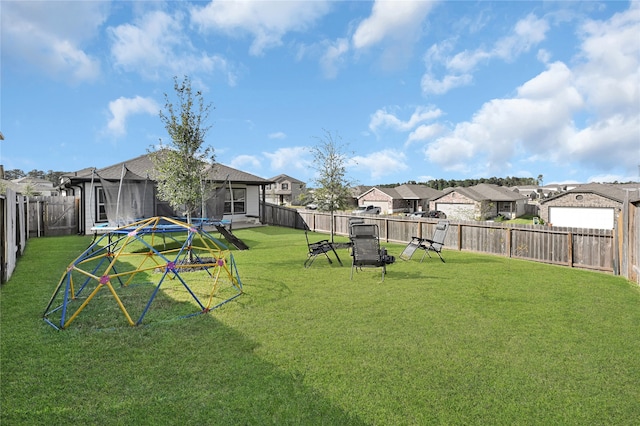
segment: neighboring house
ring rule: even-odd
[[[430,209],[443,211],[449,219],[468,220],[486,220],[501,215],[509,220],[524,214],[527,197],[502,186],[484,183],[469,187],[458,187],[445,190],[443,195],[430,201]]]
[[[600,229],[613,229],[615,221],[623,206],[625,199],[638,199],[639,184],[625,185],[591,183],[589,184],[581,185],[540,202],[540,217],[548,224],[554,226]]]
[[[536,200],[544,197],[544,193],[542,188],[538,186],[534,185],[523,185],[519,186],[514,186],[509,188],[515,192],[525,196],[531,200]]]
[[[402,209],[404,205],[403,201],[398,193],[393,188],[373,187],[356,197],[358,201],[358,206],[365,206],[372,205],[380,208],[381,214],[390,214],[397,210]]]
[[[142,189],[142,197],[146,216],[177,216],[167,203],[157,199],[157,191],[154,177],[154,166],[150,155],[146,154],[102,169],[87,168],[74,173],[63,174],[61,186],[68,194],[72,194],[81,198],[80,209],[80,231],[88,234],[92,233],[91,227],[100,224],[107,223],[105,195],[99,177],[112,182],[120,180],[125,171],[127,178],[139,183],[138,187]],[[225,210],[224,219],[241,222],[261,218],[261,205],[265,202],[261,196],[264,192],[263,187],[273,182],[251,174],[217,163],[208,170],[206,178],[210,181],[220,184],[227,182],[230,187],[226,192]],[[125,191],[128,185],[124,185]]]
[[[418,211],[427,210],[431,199],[441,196],[442,192],[426,186],[417,184],[404,184],[393,188],[377,187],[372,187],[361,194],[357,197],[359,206],[373,205],[380,208],[382,214],[389,214],[401,212],[404,213]]]
[[[306,191],[306,183],[284,174],[281,174],[268,180],[274,182],[265,186],[265,200],[270,203],[280,205],[288,205],[297,204],[300,195]]]
[[[10,181],[11,183],[7,185],[21,195],[35,196],[47,196],[58,195],[58,190],[51,181],[45,179],[30,177],[29,176],[16,179]]]
[[[412,184],[404,184],[394,188],[396,191],[405,202],[406,206],[405,212],[425,211],[429,210],[429,204],[430,200],[442,196],[443,192],[427,186],[426,185]]]

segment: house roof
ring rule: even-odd
[[[381,192],[386,195],[390,198],[392,199],[396,199],[401,198],[400,194],[394,189],[392,188],[382,187],[378,187],[374,186],[356,196],[358,199],[363,197],[364,195],[376,190]]]
[[[358,198],[363,194],[373,188],[372,186],[360,185],[351,188],[351,192],[354,198]]]
[[[418,184],[404,184],[393,188],[385,187],[370,187],[366,190],[360,193],[356,198],[360,198],[364,195],[374,190],[377,190],[385,194],[392,199],[401,199],[429,200],[441,196],[442,192],[426,186]]]
[[[269,179],[270,181],[277,182],[288,181],[294,183],[301,183],[305,184],[305,182],[301,181],[290,176],[285,174],[280,174]]]
[[[627,185],[604,184],[598,183],[590,183],[588,184],[581,185],[555,196],[542,201],[541,204],[547,203],[551,201],[570,194],[589,193],[598,195],[618,202],[623,203],[628,191],[630,200],[638,198],[640,189],[638,187],[639,185],[635,184],[627,186]]]
[[[469,187],[459,187],[447,189],[439,198],[451,192],[456,192],[474,201],[496,201],[511,202],[526,199],[527,197],[523,195],[504,187],[493,184],[482,183],[477,185]]]
[[[394,188],[397,193],[404,199],[416,199],[423,200],[436,198],[443,195],[442,191],[437,190],[429,187],[425,185],[415,184],[404,184]]]
[[[100,169],[90,168],[86,168],[76,172],[62,175],[71,181],[87,181],[91,180],[94,172],[100,177],[104,179],[116,180],[121,178],[124,167],[127,172],[127,177],[131,179],[153,179],[154,175],[154,164],[150,154],[147,154],[128,160]],[[232,182],[251,184],[268,184],[273,182],[262,178],[233,168],[220,163],[216,163],[208,168],[207,175],[210,180],[217,182],[222,182],[228,179]]]

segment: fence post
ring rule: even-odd
[[[569,267],[573,267],[573,233],[569,231],[567,235],[568,239],[568,246],[567,244],[568,250],[568,265]]]

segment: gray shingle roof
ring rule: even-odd
[[[123,166],[127,169],[127,178],[140,179],[153,179],[154,173],[154,165],[150,154],[147,154],[128,160],[100,169],[96,170],[97,175],[104,179],[117,180],[122,176]],[[257,176],[233,168],[220,163],[216,163],[208,169],[207,174],[212,181],[223,182],[228,178],[231,182],[251,184],[268,184],[273,182]],[[63,175],[73,181],[87,181],[92,179],[92,172],[96,168],[86,168],[76,172]]]
[[[521,194],[515,192],[507,188],[498,185],[482,183],[471,187],[459,187],[448,189],[443,192],[446,194],[454,191],[465,196],[466,197],[475,201],[499,201],[510,202],[528,198]]]
[[[624,202],[628,191],[630,200],[638,199],[639,193],[639,186],[629,185],[602,184],[600,183],[590,183],[588,184],[580,185],[577,187],[542,201],[541,204],[546,203],[550,201],[564,196],[568,194],[587,193],[592,193],[622,203]]]
[[[423,200],[436,198],[444,194],[441,191],[431,188],[425,185],[415,184],[404,184],[394,188],[401,198],[406,199],[416,199]]]

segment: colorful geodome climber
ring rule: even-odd
[[[44,320],[56,329],[65,329],[75,322],[77,326],[102,329],[128,324],[132,326],[191,316],[211,311],[234,299],[242,294],[242,285],[233,255],[226,246],[199,227],[165,217],[153,217],[116,228],[105,228],[106,232],[98,238],[76,259],[66,268],[45,310]]]

